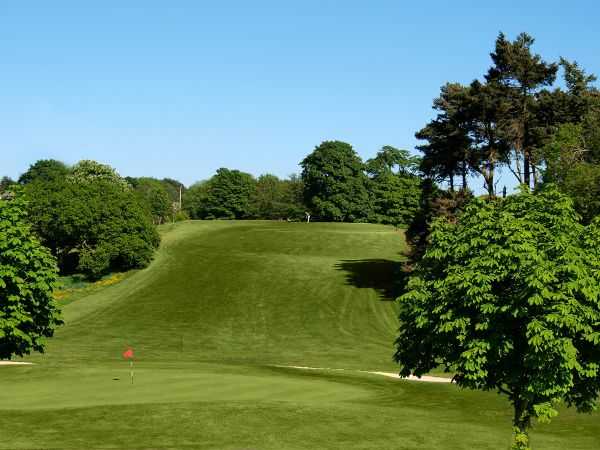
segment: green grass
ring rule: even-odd
[[[0,368],[0,449],[45,448],[124,448],[288,449],[507,449],[510,441],[510,407],[504,399],[494,394],[459,390],[454,386],[393,380],[353,371],[302,371],[273,365],[297,365],[365,370],[398,370],[391,360],[397,327],[393,297],[404,238],[390,227],[363,224],[313,224],[274,222],[214,222],[185,222],[162,228],[163,244],[153,264],[115,284],[89,291],[64,306],[65,324],[49,342],[47,354],[28,358],[35,366]],[[592,449],[600,447],[599,416],[576,415],[571,411],[563,411],[552,424],[536,426],[532,441],[538,449]],[[129,368],[119,355],[128,344],[136,350],[135,384],[129,384]]]

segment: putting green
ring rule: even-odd
[[[49,342],[47,354],[26,359],[36,365],[0,367],[0,448],[127,448],[304,449],[362,448],[385,449],[508,449],[510,438],[510,408],[504,399],[492,393],[463,391],[452,385],[401,381],[358,372],[304,371],[274,365],[327,367],[389,372],[397,369],[391,360],[396,329],[393,280],[397,278],[404,238],[391,227],[363,224],[313,224],[274,222],[186,222],[163,228],[163,244],[153,264],[120,282],[64,306],[65,324]],[[592,449],[600,447],[598,416],[578,415],[565,410],[552,424],[536,426],[532,442],[540,449]],[[129,365],[119,355],[128,344],[136,351],[134,385],[129,382]]]

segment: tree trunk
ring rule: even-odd
[[[467,189],[467,170],[466,165],[467,164],[463,165],[462,170],[461,177],[462,175],[462,187],[463,191],[466,191]]]
[[[454,192],[454,177],[452,174],[449,178],[450,190],[450,192]]]
[[[530,413],[528,410],[528,404],[526,400],[518,399],[514,401],[513,437],[512,450],[531,450],[529,443],[529,436],[528,431],[531,425],[531,418]]]
[[[528,154],[529,153],[524,152],[524,167],[523,184],[525,184],[529,189],[531,186],[531,177],[530,158]]]

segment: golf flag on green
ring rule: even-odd
[[[131,384],[133,384],[134,379],[133,364],[134,352],[132,348],[128,347],[122,354],[123,358],[130,361],[130,372]]]

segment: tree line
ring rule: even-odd
[[[586,72],[578,63],[562,58],[555,62],[548,62],[531,50],[535,39],[523,32],[513,42],[500,32],[491,55],[492,64],[484,76],[467,85],[451,82],[441,87],[440,94],[432,103],[437,116],[416,133],[416,137],[425,142],[417,147],[423,154],[421,168],[423,175],[436,181],[446,180],[452,192],[457,183],[461,189],[467,189],[469,175],[474,174],[482,177],[488,196],[497,196],[498,172],[502,168],[513,175],[518,184],[534,189],[544,183],[554,183],[574,198],[581,215],[588,221],[600,212],[597,199],[590,204],[585,200],[598,197],[600,181],[600,93],[593,83],[597,77]],[[562,83],[557,82],[559,70],[562,69]],[[584,187],[589,190],[587,196],[579,191]]]
[[[196,183],[187,188],[179,181],[167,178],[161,180],[149,177],[122,177],[110,166],[86,159],[70,166],[55,160],[38,160],[16,182],[4,176],[0,183],[0,195],[16,191],[24,198],[28,220],[32,230],[52,253],[62,274],[80,273],[94,280],[110,272],[146,267],[160,241],[155,225],[189,219],[257,219],[299,221],[312,216],[312,220],[333,221],[372,222],[400,225],[409,223],[418,207],[420,194],[419,159],[410,155],[408,151],[386,146],[373,158],[363,162],[351,145],[338,141],[325,141],[301,162],[302,173],[282,180],[271,173],[257,177],[235,169],[220,168],[210,179]]]
[[[423,156],[419,167],[423,177],[420,206],[407,231],[412,250],[404,292],[399,299],[401,324],[395,357],[403,375],[421,375],[440,367],[453,374],[454,381],[461,387],[494,391],[506,396],[513,406],[513,449],[530,450],[529,430],[535,421],[547,422],[557,415],[560,402],[587,413],[596,409],[600,386],[600,91],[593,84],[597,78],[566,58],[550,63],[531,50],[535,40],[524,32],[511,41],[501,32],[490,55],[493,63],[485,75],[469,84],[446,83],[432,103],[436,116],[416,133]],[[497,195],[498,171],[509,171],[519,184],[518,193]],[[478,198],[469,189],[473,175],[483,182],[487,194]],[[563,81],[556,83],[561,71]]]
[[[293,175],[284,180],[270,174],[261,175],[256,179],[250,174],[221,167],[209,180],[196,183],[185,192],[183,209],[194,219],[248,219],[303,220],[308,214],[315,220],[349,222],[369,222],[402,225],[409,223],[419,206],[420,190],[420,179],[418,175],[419,158],[410,155],[408,151],[385,145],[375,157],[364,162],[349,143],[338,141],[324,141],[300,163],[302,171],[300,176]]]

